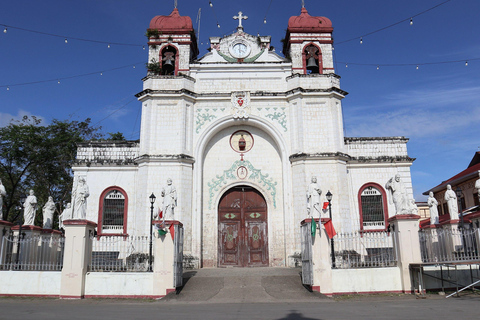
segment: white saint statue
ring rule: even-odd
[[[47,203],[44,205],[43,210],[43,228],[46,229],[52,229],[53,227],[53,217],[55,210],[55,204],[53,200],[53,197],[49,196]]]
[[[86,219],[87,199],[89,195],[89,190],[88,186],[84,177],[79,177],[77,183],[72,192],[72,219],[81,220]]]
[[[307,209],[308,217],[313,218],[319,218],[321,217],[321,213],[320,198],[322,192],[315,176],[312,176],[307,192]]]
[[[6,195],[6,190],[0,178],[0,220],[3,219],[3,197],[7,196]]]
[[[66,207],[63,211],[61,215],[59,215],[59,228],[64,228],[64,226],[63,221],[72,219],[71,203],[67,203]]]
[[[480,179],[478,179],[477,181],[476,179],[475,186],[476,191],[477,189],[477,194],[479,202],[480,204]],[[480,172],[479,175],[480,177]]]
[[[438,202],[434,196],[434,194],[433,192],[429,192],[429,197],[427,201],[427,204],[429,208],[430,216],[430,224],[432,225],[439,224],[439,219],[438,210],[437,205],[438,207]]]
[[[37,203],[37,199],[34,194],[34,190],[30,190],[29,192],[29,196],[27,197],[25,202],[23,206],[24,206],[24,225],[34,225],[35,215],[36,215]]]
[[[459,218],[458,207],[456,194],[452,189],[451,185],[449,183],[447,186],[447,190],[445,193],[445,201],[447,201],[448,209],[450,215],[450,219],[453,220],[458,220]]]
[[[166,187],[162,189],[161,195],[163,198],[163,213],[165,220],[173,220],[174,218],[174,209],[177,205],[177,195],[176,190],[172,183],[172,179],[168,178],[167,181],[167,185]]]
[[[387,190],[391,192],[390,203],[392,203],[392,200],[396,210],[396,215],[411,214],[415,214],[418,210],[414,204],[410,201],[406,190],[402,182],[401,183],[400,175],[396,173],[395,177],[390,178],[385,186]]]

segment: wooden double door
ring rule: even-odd
[[[218,266],[223,267],[229,266],[244,267],[269,266],[268,251],[267,206],[265,200],[261,194],[253,188],[245,186],[240,186],[228,190],[222,197],[219,204],[218,213]]]

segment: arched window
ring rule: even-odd
[[[121,187],[110,187],[103,191],[100,198],[97,233],[100,235],[105,234],[111,235],[113,234],[120,235],[118,234],[125,235],[127,228],[127,218],[128,198],[126,193]]]
[[[375,183],[367,183],[360,188],[358,196],[360,213],[360,230],[373,231],[385,230],[387,225],[388,212],[385,191],[381,186]]]

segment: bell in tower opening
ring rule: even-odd
[[[162,49],[162,59],[161,57],[162,63],[162,75],[174,75],[175,73],[175,58],[176,52],[175,48],[171,46],[167,46],[163,51]]]
[[[319,73],[319,62],[319,57],[318,52],[319,54],[319,49],[315,46],[313,45],[309,45],[311,46],[306,47],[305,51],[306,63],[307,74],[314,73]]]

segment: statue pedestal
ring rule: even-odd
[[[165,226],[167,233],[163,234],[164,235],[159,234],[158,230],[154,230],[154,238],[153,240],[155,243],[153,255],[154,256],[153,279],[153,294],[160,297],[164,296],[171,292],[175,291],[174,277],[175,273],[175,243],[172,234],[172,230],[175,225],[183,226],[181,222],[174,220],[165,220]],[[153,225],[163,225],[163,221],[153,221]]]
[[[315,218],[314,220],[317,224],[317,228],[315,235],[312,239],[312,257],[313,281],[312,290],[317,291],[328,296],[332,296],[333,292],[332,275],[331,247],[331,243],[325,228],[325,224],[332,219],[328,218],[320,218],[322,219]],[[302,221],[302,224],[309,223],[313,220],[308,218]]]
[[[409,264],[418,264],[422,262],[421,257],[419,236],[418,235],[420,215],[409,214],[407,215],[396,215],[388,219],[390,225],[394,234],[394,247],[396,250],[398,265],[401,271],[402,291],[406,293],[414,292],[415,289],[411,281]]]
[[[444,239],[445,245],[445,252],[449,260],[457,260],[456,252],[462,251],[462,241],[461,230],[459,227],[459,219],[455,220],[450,220],[442,223],[442,228],[445,233]]]
[[[63,266],[61,277],[60,299],[79,299],[84,297],[85,287],[85,278],[88,267],[91,261],[92,242],[90,237],[94,234],[94,230],[97,224],[91,221],[85,220],[64,220],[65,236],[65,242]]]

